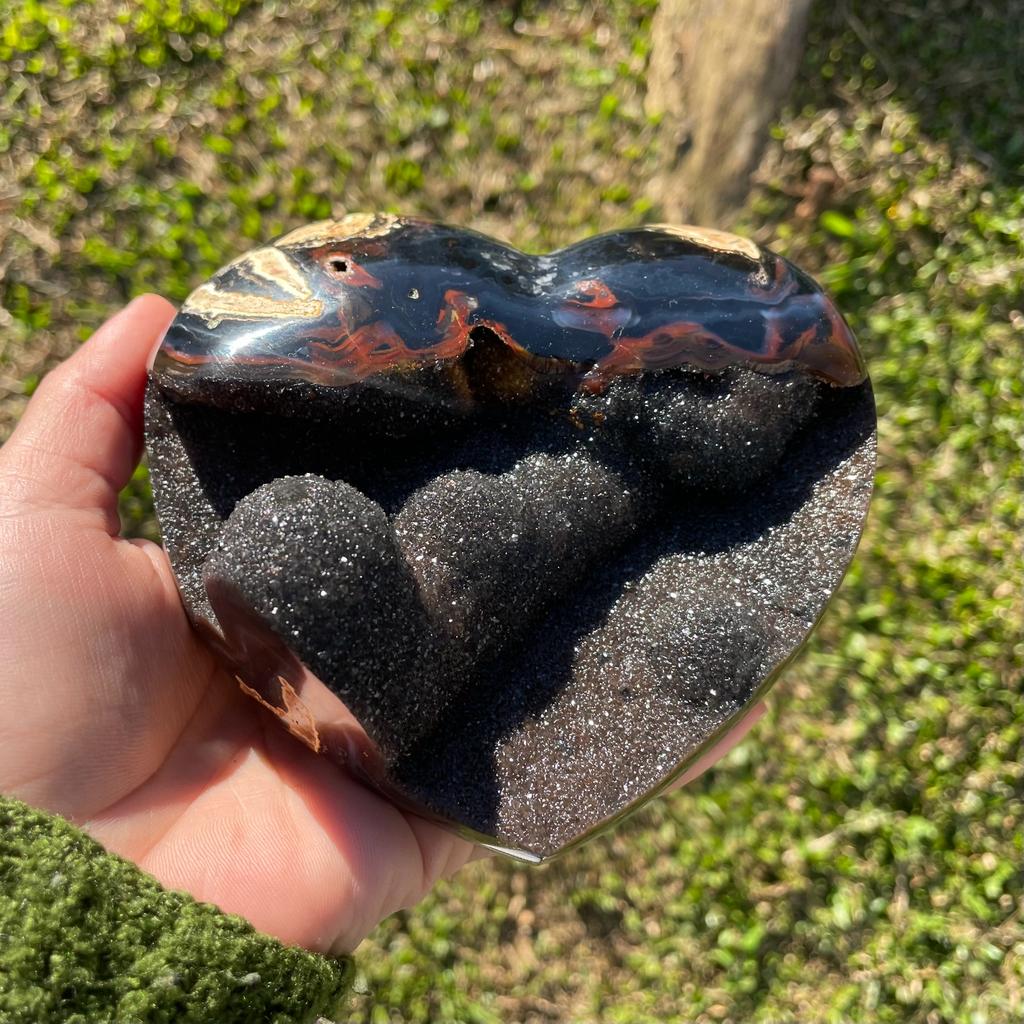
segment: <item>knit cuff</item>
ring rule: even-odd
[[[190,1024],[227,1024],[254,1021],[293,1024],[334,1016],[349,979],[350,960],[329,958],[284,945],[258,932],[240,917],[228,915],[181,892],[169,891],[129,862],[110,853],[68,822],[0,795],[0,1020],[14,1024],[98,1024],[103,1021]]]

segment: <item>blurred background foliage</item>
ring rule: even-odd
[[[385,921],[361,950],[352,1021],[862,1022],[1018,1022],[1024,1018],[1024,655],[1022,470],[1024,441],[1024,6],[1018,0],[816,3],[792,103],[776,128],[739,227],[814,271],[834,293],[859,335],[875,381],[880,414],[880,467],[870,526],[852,571],[808,651],[787,673],[757,734],[697,783],[544,870],[478,863],[418,908]],[[41,374],[134,293],[153,289],[178,300],[232,255],[299,222],[347,211],[383,208],[468,224],[535,251],[659,216],[647,186],[659,157],[660,125],[642,112],[654,1],[326,2],[0,0],[0,438],[7,435]],[[128,531],[156,535],[144,470],[123,501]]]

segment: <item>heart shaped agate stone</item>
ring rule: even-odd
[[[245,689],[312,749],[344,766],[401,804],[514,856],[543,860],[634,808],[673,779],[739,717],[803,643],[844,574],[862,531],[874,473],[875,412],[864,365],[842,316],[811,279],[777,255],[732,234],[688,227],[652,226],[593,237],[550,255],[530,256],[470,230],[385,215],[359,215],[302,227],[233,261],[191,294],[167,333],[151,374],[147,398],[147,441],[157,513],[185,606]]]

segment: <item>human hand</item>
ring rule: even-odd
[[[427,821],[399,810],[291,737],[270,714],[243,693],[192,629],[180,601],[168,560],[156,544],[120,538],[116,499],[140,458],[146,366],[175,310],[164,299],[143,295],[102,327],[78,352],[44,379],[0,457],[0,623],[5,655],[0,671],[0,790],[70,818],[110,849],[132,860],[163,883],[237,914],[286,942],[334,953],[351,949],[386,915],[418,902],[439,878],[451,874],[474,856],[474,845]],[[758,705],[684,776],[688,782],[740,740],[763,712]]]

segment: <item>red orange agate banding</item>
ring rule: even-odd
[[[488,333],[532,369],[547,376],[562,371],[580,390],[599,391],[615,376],[690,366],[713,373],[735,364],[764,372],[800,369],[836,386],[859,385],[867,374],[852,334],[835,305],[808,276],[779,256],[744,238],[708,229],[660,225],[600,234],[548,255],[531,256],[475,232],[417,219],[361,214],[302,227],[231,262],[190,295],[165,337],[154,371],[157,378],[173,379],[177,394],[187,396],[190,379],[208,385],[219,376],[306,380],[338,387],[405,370],[457,362]]]

